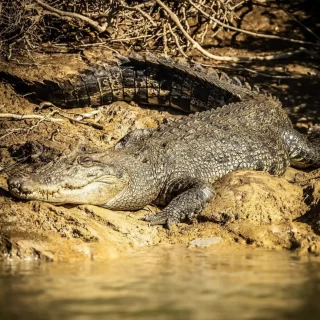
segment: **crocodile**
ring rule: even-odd
[[[317,135],[310,139],[296,131],[278,100],[220,79],[213,78],[209,75],[195,80],[197,74],[190,77],[195,83],[207,84],[195,99],[195,90],[192,91],[188,107],[192,106],[192,99],[197,100],[201,106],[209,109],[169,121],[161,125],[156,129],[145,129],[133,131],[121,139],[115,146],[100,152],[94,152],[75,150],[68,155],[64,155],[36,169],[31,173],[17,173],[8,177],[9,192],[16,197],[28,200],[38,200],[56,203],[91,204],[114,210],[138,210],[151,203],[158,205],[163,208],[159,213],[146,215],[142,219],[152,225],[162,224],[169,227],[177,223],[192,219],[194,215],[200,213],[205,206],[214,196],[214,182],[229,172],[243,169],[265,171],[273,175],[282,175],[289,165],[301,168],[320,167],[320,153]],[[179,87],[180,101],[183,84],[189,83],[186,79]],[[178,73],[183,67],[169,65]],[[155,95],[159,98],[160,84],[158,84]],[[171,105],[175,95],[171,92],[169,98]],[[217,93],[217,102],[209,102]],[[187,71],[184,77],[197,72]],[[149,92],[147,104],[151,102]],[[213,83],[210,88],[209,81]],[[176,103],[180,108],[182,104]]]

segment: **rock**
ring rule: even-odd
[[[220,243],[222,240],[222,238],[220,237],[212,237],[210,238],[198,238],[193,240],[189,242],[189,245],[197,247],[204,248]]]

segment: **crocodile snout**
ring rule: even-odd
[[[8,181],[7,181],[10,193],[18,197],[32,193],[32,189],[30,185],[29,185],[27,181],[24,181],[24,177],[19,175],[16,175],[9,177]]]

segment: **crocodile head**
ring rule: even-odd
[[[73,154],[61,157],[58,159],[38,168],[31,173],[18,173],[13,175],[8,178],[8,185],[10,193],[16,197],[28,200],[38,200],[63,204],[63,203],[104,205],[116,197],[125,187],[128,183],[128,179],[125,170],[120,170],[121,166],[114,166],[113,163],[118,161],[107,156],[107,152],[101,153],[78,153]]]

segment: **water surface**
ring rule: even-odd
[[[288,252],[282,252],[259,250],[239,250],[221,251],[210,248],[204,249],[196,249],[180,247],[155,247],[141,250],[131,256],[104,263],[98,262],[74,263],[0,262],[0,319],[71,319],[75,320],[112,319],[167,319],[182,320],[213,319],[219,320],[238,319],[280,319],[297,320],[320,319],[320,258],[309,256],[300,258]]]

